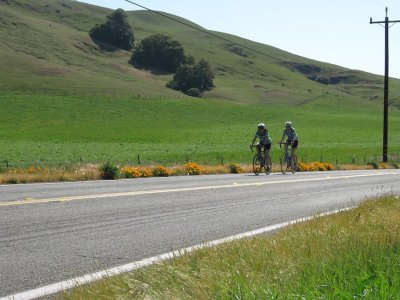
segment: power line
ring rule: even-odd
[[[209,31],[203,29],[184,22],[167,15],[162,13],[143,6],[139,4],[129,0],[125,0],[125,1],[149,11],[153,13],[181,24],[211,36],[232,44],[254,52],[264,56],[272,58],[282,62],[284,62],[283,60],[255,49],[233,41],[215,34]]]

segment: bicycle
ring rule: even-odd
[[[253,171],[255,175],[259,175],[262,171],[263,167],[267,176],[268,175],[271,173],[271,166],[267,166],[265,160],[265,158],[261,150],[260,152],[255,154],[253,158]],[[253,153],[253,145],[251,145],[250,148]]]
[[[289,145],[288,142],[279,142],[280,148],[282,148],[282,145],[288,145],[287,147],[284,147],[284,150],[282,155],[280,159],[281,170],[283,174],[287,174],[285,173],[290,170],[293,174],[295,174],[297,170],[297,162],[296,155],[293,160],[290,154],[289,156]]]

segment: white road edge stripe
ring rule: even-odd
[[[323,213],[290,221],[268,226],[236,235],[230,236],[220,239],[177,250],[131,263],[119,266],[106,270],[74,278],[68,280],[53,284],[34,289],[20,293],[0,298],[0,300],[28,300],[51,295],[63,291],[99,280],[106,277],[118,275],[136,270],[140,268],[148,266],[154,263],[180,256],[197,250],[248,237],[272,231],[294,224],[310,220],[316,218],[330,215],[356,208],[358,206],[352,206]]]

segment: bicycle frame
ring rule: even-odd
[[[265,172],[268,176],[270,174],[271,168],[266,165],[265,157],[264,156],[261,150],[260,152],[257,151],[253,158],[253,171],[255,175],[259,175],[262,171],[263,167]],[[255,146],[250,146],[251,151],[253,152],[253,147]]]
[[[284,146],[284,152],[281,158],[280,157],[281,170],[283,174],[287,174],[286,173],[289,169],[293,174],[296,172],[297,166],[296,168],[296,163],[292,157],[292,155],[289,155],[289,147],[291,147],[291,145],[289,145],[287,141],[283,143],[281,141],[279,144],[281,149],[283,144]]]

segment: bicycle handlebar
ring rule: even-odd
[[[287,141],[283,142],[279,142],[280,147],[281,149],[283,144],[284,145],[292,146],[292,143],[290,143]]]

